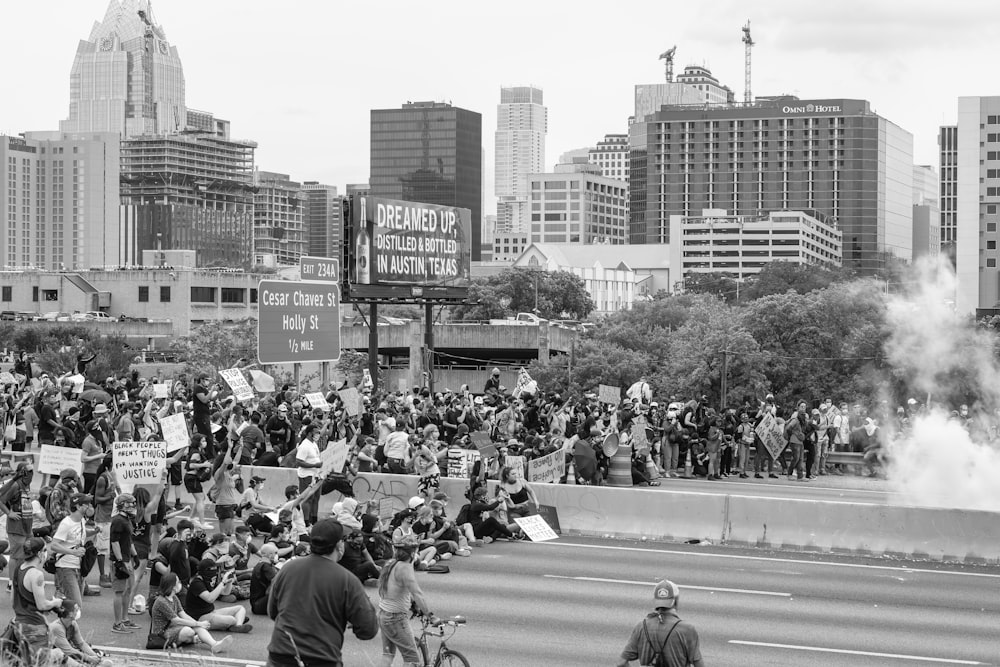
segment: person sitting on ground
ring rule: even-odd
[[[241,605],[219,608],[215,608],[215,602],[223,595],[230,595],[236,574],[231,570],[227,570],[220,576],[216,562],[209,559],[204,559],[199,562],[197,576],[192,578],[187,592],[184,608],[193,617],[209,623],[208,629],[223,630],[229,632],[246,633],[252,631],[252,626],[246,622],[246,609]]]
[[[505,501],[508,517],[512,520],[516,517],[525,517],[537,514],[538,508],[537,498],[528,484],[521,478],[516,475],[514,469],[510,467],[503,467],[500,477],[499,496]]]
[[[361,582],[366,584],[370,581],[378,580],[380,569],[365,546],[365,535],[359,530],[344,534],[345,548],[339,563],[354,574]]]
[[[444,534],[451,526],[450,522],[443,521],[439,523],[435,521],[432,508],[425,504],[416,510],[416,519],[412,525],[413,531],[417,536],[421,547],[428,546],[433,546],[441,560],[449,560],[458,550],[458,542],[445,539]]]
[[[250,584],[250,605],[252,613],[258,615],[266,615],[271,584],[278,573],[278,548],[272,543],[266,543],[260,547],[259,554],[260,560],[254,567],[251,573]]]
[[[274,545],[277,551],[279,558],[284,559],[290,558],[293,554],[295,545],[289,540],[289,529],[287,525],[280,523],[274,527],[266,543]]]
[[[48,624],[49,636],[52,646],[60,650],[65,658],[64,667],[98,666],[103,667],[111,667],[112,662],[95,652],[83,637],[82,633],[78,624],[81,614],[80,606],[75,600],[65,599],[61,607],[55,610],[57,618]]]
[[[492,503],[487,503],[487,486],[477,486],[472,494],[472,499],[463,518],[461,511],[457,519],[459,523],[469,522],[472,526],[475,538],[474,545],[481,546],[484,542],[489,543],[499,538],[513,539],[513,533],[495,518],[487,515],[498,508],[503,501],[498,498]]]
[[[382,529],[381,521],[377,516],[370,514],[365,514],[362,518],[362,532],[366,549],[376,563],[380,566],[392,557],[392,547],[391,542]]]
[[[352,532],[360,532],[362,528],[361,520],[357,517],[358,511],[358,503],[356,499],[348,497],[343,499],[340,503],[335,504],[335,509],[339,504],[339,508],[333,517],[343,526],[345,533]]]
[[[416,520],[416,510],[411,509],[403,515],[401,523],[393,532],[392,540],[394,544],[406,539],[410,536],[417,541],[419,548],[417,551],[418,560],[415,566],[418,570],[427,570],[431,565],[436,564],[437,551],[433,545],[433,540],[428,541],[431,543],[422,542],[413,530],[413,526]]]
[[[444,525],[448,524],[442,534],[442,539],[455,542],[459,547],[455,555],[464,556],[471,556],[470,544],[476,539],[471,525],[467,522],[460,524],[450,521],[445,513],[447,500],[446,494],[438,492],[429,504],[434,517],[435,524],[440,528]]]
[[[234,640],[230,635],[216,641],[209,632],[210,625],[209,621],[197,621],[183,610],[178,595],[182,589],[181,582],[174,573],[168,573],[162,576],[158,593],[151,610],[152,617],[150,635],[161,640],[164,648],[168,648],[201,642],[209,646],[213,654],[223,653],[228,650]]]

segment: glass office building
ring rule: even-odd
[[[444,103],[430,102],[405,103],[400,109],[371,110],[370,192],[371,196],[471,209],[472,215],[472,260],[477,261],[481,259],[483,163],[481,114]]]

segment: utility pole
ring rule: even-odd
[[[748,105],[752,103],[751,82],[751,50],[754,45],[750,31],[750,21],[748,20],[746,24],[742,29],[743,33],[742,41],[745,46],[745,87],[744,102]]]

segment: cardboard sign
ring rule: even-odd
[[[166,450],[168,454],[191,445],[186,421],[183,414],[173,414],[160,419],[160,423],[162,435],[166,443]]]
[[[219,371],[219,373],[233,392],[239,402],[251,400],[255,397],[252,389],[240,370],[236,368]]]
[[[69,468],[75,470],[79,476],[83,474],[82,449],[42,444],[38,465],[38,471],[43,474],[57,475],[63,470]]]
[[[648,451],[650,444],[647,437],[647,429],[648,423],[645,417],[640,414],[634,417],[631,427],[632,446],[635,451],[640,452]]]
[[[613,405],[617,405],[621,403],[621,391],[620,387],[606,385],[600,384],[599,389],[598,398],[601,403],[605,403]]]
[[[356,388],[350,387],[350,388],[339,390],[338,394],[345,405],[345,408],[350,416],[356,416],[360,414],[362,407],[362,400],[360,394]]]
[[[545,456],[534,459],[528,462],[528,482],[533,483],[558,483],[565,473],[565,454],[561,449]]]
[[[782,453],[786,445],[783,432],[783,427],[774,416],[773,414],[767,413],[755,429],[755,431],[773,461]]]
[[[509,467],[510,467],[516,478],[523,480],[525,479],[524,469],[525,471],[526,460],[524,456],[517,456],[507,455],[504,460],[504,464]]]
[[[304,393],[304,397],[308,402],[311,408],[315,409],[318,408],[326,412],[330,411],[331,407],[321,392]]]
[[[517,517],[513,520],[518,524],[531,541],[538,542],[552,540],[559,537],[539,514],[527,517]]]
[[[495,445],[491,440],[487,431],[475,431],[470,434],[470,439],[472,443],[477,449],[482,457],[492,457],[497,455],[497,449]]]
[[[273,377],[262,371],[256,370],[251,370],[250,372],[253,384],[253,388],[260,393],[271,393],[275,391],[275,381]]]
[[[169,398],[170,394],[170,385],[166,383],[158,383],[153,385],[153,395],[154,399],[165,399]]]
[[[557,534],[561,535],[561,528],[556,507],[548,505],[538,505],[538,513],[552,529]]]
[[[366,389],[370,390],[373,389],[374,385],[371,374],[369,369],[365,368],[362,372],[362,386]]]
[[[167,442],[117,441],[112,444],[115,475],[119,484],[124,489],[132,489],[135,485],[150,484],[158,484],[166,467],[167,449]]]
[[[390,497],[384,497],[378,500],[378,518],[384,521],[391,521],[395,513],[393,504],[394,498]]]
[[[318,477],[324,477],[332,472],[338,473],[342,472],[348,457],[348,450],[346,438],[333,442],[329,443],[326,449],[320,453],[320,457],[323,464],[319,472]]]
[[[455,448],[448,448],[448,455],[447,476],[454,478],[468,477],[471,475],[475,462],[480,460],[480,455],[478,451]]]

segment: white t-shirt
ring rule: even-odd
[[[70,547],[82,546],[84,544],[85,528],[85,521],[76,522],[71,516],[66,516],[60,523],[53,538],[62,542],[65,546]],[[61,555],[56,562],[57,567],[61,567],[73,569],[79,569],[80,565],[80,557],[73,555]]]
[[[311,464],[315,464],[321,462],[318,446],[312,441],[306,438],[299,443],[296,453],[296,458]],[[298,479],[312,477],[318,474],[318,468],[309,468],[297,467],[297,473]]]

